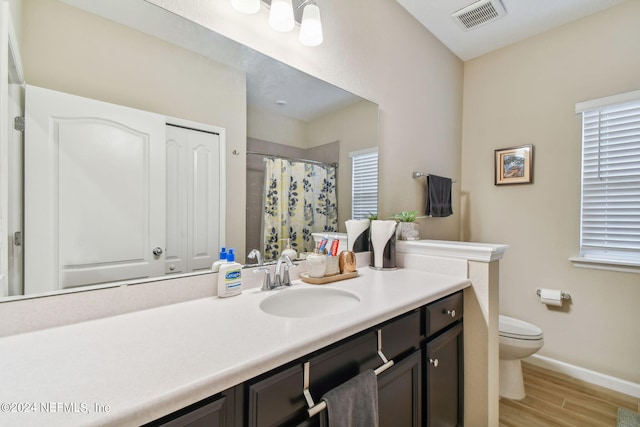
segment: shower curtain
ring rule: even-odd
[[[265,176],[263,224],[264,248],[265,259],[278,259],[286,244],[282,239],[289,238],[293,249],[299,253],[313,251],[314,243],[311,232],[337,232],[336,167],[308,163],[275,158],[265,158]]]

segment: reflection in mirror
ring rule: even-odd
[[[28,84],[171,117],[175,117],[223,129],[227,136],[227,162],[235,148],[243,159],[248,149],[272,154],[271,149],[277,146],[296,147],[303,151],[293,157],[314,158],[313,151],[323,151],[321,145],[339,146],[337,156],[329,161],[339,163],[337,181],[338,227],[349,217],[351,192],[349,152],[377,145],[377,106],[295,70],[143,0],[12,0],[11,5],[20,5],[23,17],[16,24],[24,81]],[[17,280],[42,266],[35,260],[21,267],[24,246],[19,246],[18,234],[9,244],[9,264],[13,265],[13,275]],[[247,236],[247,252],[254,247],[265,250],[260,241],[249,243],[248,236],[262,238],[247,224],[247,231],[227,225],[227,235]],[[22,285],[7,279],[0,287],[0,297],[10,296],[9,301],[24,294]],[[21,108],[24,94],[18,81],[9,87],[17,94],[15,103]],[[239,189],[227,180],[226,189],[244,200],[244,188]],[[149,250],[157,246],[165,250],[160,256],[164,260],[170,249],[166,241],[160,244],[148,242]],[[229,224],[234,214],[228,210],[220,222]],[[22,229],[20,217],[16,230],[28,236],[29,228]],[[247,200],[247,212],[261,211]],[[247,155],[247,164],[260,160],[258,156]],[[14,205],[21,204],[22,192],[15,197]],[[274,104],[279,100],[286,100],[286,105]]]

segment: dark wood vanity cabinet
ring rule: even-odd
[[[424,347],[424,358],[425,374],[424,378],[425,410],[425,426],[430,427],[454,427],[463,425],[463,331],[462,314],[463,306],[462,293],[458,292],[426,306],[426,323],[427,337]]]
[[[233,427],[241,425],[241,414],[236,414],[237,407],[236,402],[236,394],[237,388],[233,388],[219,394],[203,400],[145,425],[144,427],[156,427],[156,426],[169,427]]]
[[[320,426],[320,415],[308,417],[308,406],[303,394],[304,378],[304,363],[309,362],[309,390],[315,403],[319,403],[322,395],[365,370],[378,368],[384,363],[378,353],[378,330],[381,331],[382,354],[395,364],[378,376],[378,413],[381,427],[455,426],[462,424],[462,293],[459,292],[364,331],[241,384],[228,391],[159,420],[151,425],[245,427],[298,426]]]

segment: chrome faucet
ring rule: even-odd
[[[255,259],[257,260],[257,264],[258,266],[262,266],[263,264],[263,258],[260,252],[256,249],[252,249],[248,255],[246,256],[250,259]]]
[[[288,255],[281,255],[277,262],[275,271],[275,275],[274,279],[275,283],[275,287],[282,286],[291,286],[289,274],[289,268],[294,266],[294,264]],[[284,261],[287,263],[284,267],[284,271],[285,272],[281,273],[282,262]]]
[[[261,289],[262,290],[269,290],[284,286],[291,286],[289,271],[290,267],[295,266],[295,265],[287,255],[282,255],[278,260],[275,269],[273,279],[272,281],[271,278],[270,269],[265,267],[254,270],[254,273],[264,273],[263,283]],[[283,266],[283,262],[286,264]]]

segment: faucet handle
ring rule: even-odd
[[[282,281],[284,286],[290,286],[292,285],[290,279],[289,271],[290,267],[291,266],[287,265],[284,268],[283,278]],[[292,264],[291,264],[292,266],[294,265]]]
[[[273,287],[271,280],[270,270],[267,268],[258,268],[254,270],[254,274],[257,273],[263,272],[264,274],[263,283],[261,289],[262,290],[271,290]]]

